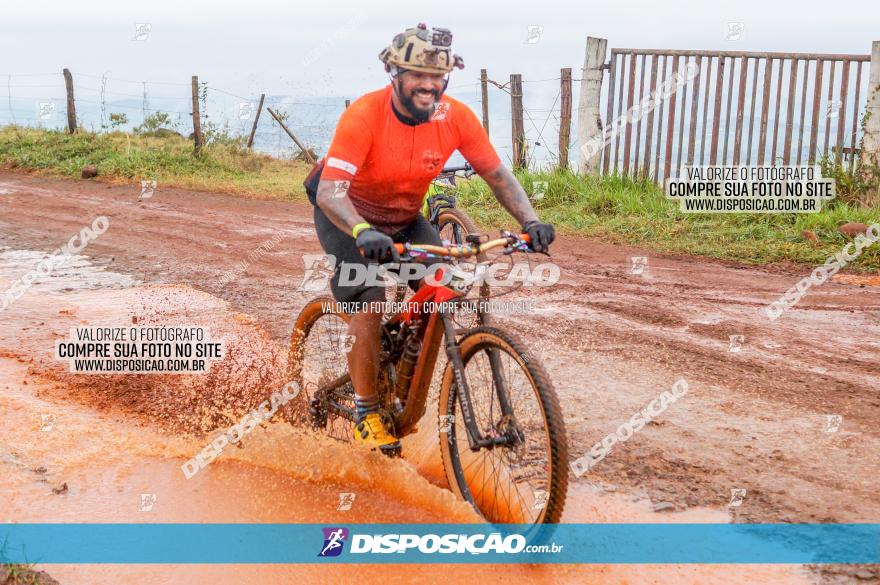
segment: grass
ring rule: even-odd
[[[651,182],[616,176],[580,176],[565,172],[522,172],[517,174],[527,193],[535,193],[537,181],[547,182],[543,197],[532,201],[543,220],[554,223],[560,233],[594,237],[613,243],[633,245],[666,252],[685,253],[752,264],[791,262],[818,265],[843,248],[848,241],[836,228],[847,221],[867,223],[880,222],[880,210],[860,205],[854,198],[836,200],[816,214],[685,214],[664,197],[662,190]],[[73,135],[55,131],[8,126],[0,129],[0,166],[59,177],[79,177],[83,165],[97,164],[101,180],[124,184],[150,178],[160,185],[222,192],[248,197],[306,201],[302,182],[310,167],[306,163],[278,159],[248,151],[227,140],[206,146],[201,157],[192,156],[192,142],[175,135],[159,137],[127,134],[122,132],[94,133],[83,131]],[[499,205],[482,179],[461,182],[458,188],[459,203],[480,225],[512,228],[514,222]],[[856,271],[877,271],[880,267],[880,243],[866,249],[849,266]],[[818,235],[819,243],[808,242],[800,234],[807,229]]]
[[[37,172],[44,175],[60,177],[80,177],[82,167],[89,164],[97,164],[100,180],[116,183],[130,183],[142,180],[156,180],[159,187],[168,186],[224,192],[242,196],[288,200],[304,198],[302,182],[310,167],[302,162],[277,159],[226,143],[208,144],[200,157],[194,157],[192,142],[176,135],[158,137],[128,134],[123,132],[95,133],[82,131],[73,135],[58,131],[7,126],[0,129],[0,166]]]
[[[33,570],[33,565],[13,564],[0,565],[0,585],[39,585],[40,581],[38,573]]]
[[[752,264],[766,264],[786,261],[819,265],[850,241],[836,229],[848,221],[867,223],[880,222],[880,211],[837,200],[816,214],[686,214],[679,211],[678,203],[666,199],[661,188],[649,181],[617,176],[581,176],[565,172],[522,172],[516,173],[528,194],[543,191],[541,199],[531,198],[541,219],[553,223],[561,233],[590,236],[614,243],[639,246],[667,252],[685,253]],[[481,225],[512,226],[512,221],[496,201],[484,181],[473,180],[460,183],[458,196],[461,206]],[[849,265],[857,270],[874,271],[880,268],[880,243],[864,250],[858,259]],[[804,230],[811,230],[819,239],[818,243],[808,242],[801,235]],[[547,183],[542,189],[535,189],[538,181]]]

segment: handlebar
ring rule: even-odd
[[[443,246],[415,244],[394,244],[399,255],[408,252],[415,253],[419,256],[427,257],[431,256],[443,258],[469,258],[489,250],[503,246],[510,246],[514,250],[520,250],[525,251],[531,243],[530,237],[527,233],[518,235],[508,232],[502,232],[503,237],[480,244],[469,244],[450,246]]]
[[[441,174],[450,174],[458,172],[465,172],[474,171],[470,164],[466,163],[462,166],[447,166],[442,169]]]

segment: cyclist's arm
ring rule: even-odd
[[[510,170],[500,163],[495,170],[479,175],[488,184],[499,203],[523,226],[530,221],[538,221],[538,218],[522,186]]]
[[[356,210],[348,195],[348,189],[360,166],[364,163],[372,143],[372,132],[370,126],[356,108],[349,108],[341,117],[326,157],[326,163],[318,185],[316,203],[334,225],[346,233],[351,234],[354,227],[358,224],[367,222]]]
[[[368,223],[356,210],[347,194],[347,189],[336,184],[340,181],[326,180],[320,180],[316,200],[319,207],[336,227],[346,233],[351,234],[356,225],[362,223]]]

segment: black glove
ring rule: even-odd
[[[555,240],[555,229],[551,224],[541,223],[535,219],[526,223],[523,227],[523,231],[530,237],[532,249],[537,252],[542,252],[546,253],[549,249],[549,245]]]
[[[396,262],[400,261],[399,255],[394,245],[392,238],[375,228],[371,227],[360,231],[356,240],[356,245],[360,249],[361,253],[366,259],[377,263],[385,261],[390,257],[391,261]]]

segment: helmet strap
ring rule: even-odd
[[[402,73],[401,69],[397,67],[392,65],[388,65],[387,70],[389,74],[389,79],[391,83],[393,89],[396,95],[400,98],[402,91],[400,76]]]

